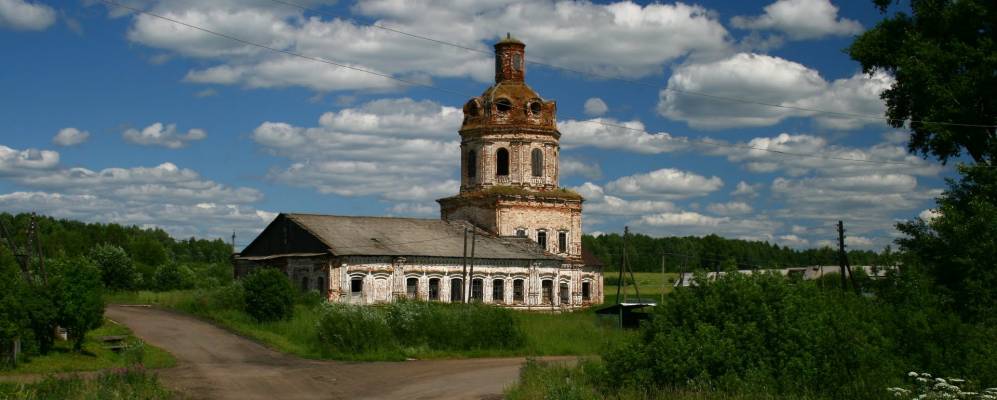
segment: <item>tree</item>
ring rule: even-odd
[[[102,292],[101,271],[89,260],[83,257],[67,260],[62,260],[53,263],[52,291],[56,297],[56,302],[58,310],[57,320],[60,326],[65,327],[73,343],[74,350],[81,352],[86,333],[101,325],[105,306],[103,301]]]
[[[997,261],[997,209],[997,169],[981,165],[959,167],[962,177],[960,181],[949,180],[948,189],[937,200],[938,208],[936,217],[928,221],[919,218],[909,222],[897,224],[898,229],[907,236],[898,240],[901,249],[907,252],[944,289],[955,304],[954,309],[969,320],[997,319]]]
[[[898,11],[858,37],[848,49],[850,56],[860,63],[865,73],[883,71],[896,77],[893,86],[881,95],[887,106],[886,116],[890,125],[899,129],[909,120],[912,134],[907,148],[912,152],[935,157],[944,163],[966,151],[976,163],[997,164],[997,132],[993,126],[997,123],[997,63],[997,3],[992,0],[911,0],[912,16]],[[873,0],[884,15],[893,0]]]
[[[99,269],[102,282],[109,290],[130,290],[135,288],[137,271],[128,254],[119,246],[108,244],[100,244],[91,249],[89,257],[96,265]]]
[[[175,263],[169,263],[159,267],[156,272],[155,277],[156,289],[162,291],[190,289],[195,286],[193,274],[189,268]]]
[[[254,271],[245,278],[243,282],[245,297],[246,312],[260,322],[273,321],[290,318],[293,314],[293,305],[296,292],[289,280],[281,271],[271,268],[264,268]]]

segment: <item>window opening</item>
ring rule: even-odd
[[[525,237],[527,236],[527,232],[525,229],[519,228],[520,229],[516,229],[516,231],[515,235],[518,237]]]
[[[570,296],[569,287],[567,283],[561,283],[559,287],[559,291],[560,299],[561,304],[570,304]]]
[[[431,278],[429,281],[429,300],[436,301],[440,300],[440,278]]]
[[[467,176],[470,178],[474,178],[476,175],[477,159],[475,150],[468,151],[467,160]]]
[[[531,112],[534,116],[538,116],[541,114],[542,108],[540,102],[531,102],[529,106],[529,108]]]
[[[558,233],[558,249],[559,253],[566,253],[567,251],[567,232],[562,231]]]
[[[540,247],[544,249],[548,248],[547,247],[547,233],[544,231],[538,231],[537,234],[537,242]]]
[[[532,175],[535,177],[539,177],[543,176],[543,167],[544,160],[543,153],[541,149],[533,149],[531,155],[531,165]]]
[[[507,99],[501,98],[503,99],[499,99],[495,102],[496,108],[496,110],[501,113],[507,113],[511,110],[512,106],[510,101]]]
[[[483,279],[472,279],[471,286],[471,300],[480,302],[483,301]]]
[[[461,279],[451,279],[451,285],[450,302],[455,303],[463,302],[463,284]]]
[[[301,290],[304,291],[308,291],[309,289],[309,280],[307,276],[306,277],[302,277],[301,286]]]
[[[492,303],[504,303],[504,281],[501,279],[494,279],[492,286]]]
[[[351,295],[354,297],[359,297],[362,295],[363,287],[363,278],[353,278],[350,285],[351,291]]]
[[[316,283],[316,288],[320,293],[324,294],[326,290],[324,278],[322,277],[318,277]]]
[[[503,148],[499,148],[496,153],[496,160],[497,166],[496,171],[496,175],[503,176],[509,175],[509,154],[507,149]]]
[[[589,282],[583,282],[582,285],[582,299],[583,301],[587,301],[591,300],[591,283]]]
[[[524,302],[524,280],[520,279],[513,280],[513,302],[520,303]]]
[[[406,283],[406,294],[408,298],[413,299],[417,298],[418,288],[418,278],[407,278]]]
[[[553,292],[553,282],[550,280],[543,280],[541,288],[542,294],[542,304],[552,304]]]

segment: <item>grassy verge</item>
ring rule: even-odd
[[[505,391],[505,398],[511,400],[536,400],[559,399],[588,400],[606,399],[627,400],[781,400],[812,400],[817,398],[807,397],[788,397],[765,393],[729,393],[706,389],[698,391],[690,390],[674,390],[660,389],[644,390],[629,388],[607,390],[602,383],[607,377],[598,360],[582,360],[575,366],[567,366],[554,363],[545,363],[530,361],[522,368],[519,382]]]
[[[37,383],[0,383],[0,399],[39,400],[82,400],[127,399],[164,400],[174,399],[178,396],[162,386],[155,374],[140,368],[128,368],[120,370],[105,372],[91,379],[76,377],[61,378],[49,377]]]
[[[99,370],[113,368],[122,368],[139,362],[147,368],[167,368],[175,365],[176,359],[167,352],[154,346],[146,344],[134,336],[127,327],[113,323],[105,318],[104,325],[88,333],[81,353],[73,352],[71,343],[66,341],[57,341],[53,350],[47,354],[33,357],[26,361],[19,363],[16,369],[0,371],[0,375],[21,374],[31,373],[40,374]],[[119,353],[106,348],[100,338],[104,336],[126,336],[126,342],[130,348]]]
[[[461,358],[563,355],[590,355],[598,353],[603,346],[631,333],[620,331],[600,321],[591,310],[557,314],[512,312],[525,336],[525,343],[520,347],[509,349],[440,350],[424,347],[404,347],[396,350],[384,351],[345,352],[332,349],[319,338],[317,327],[322,315],[321,305],[296,305],[293,319],[264,323],[258,322],[241,310],[215,307],[205,300],[210,298],[210,292],[193,290],[189,291],[119,293],[111,295],[106,299],[110,303],[150,304],[195,315],[207,319],[235,332],[254,339],[278,350],[311,359],[382,360]]]

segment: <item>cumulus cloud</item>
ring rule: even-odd
[[[600,186],[591,182],[587,182],[571,189],[582,195],[586,202],[583,208],[586,215],[601,215],[632,216],[650,213],[669,212],[677,209],[673,202],[658,200],[626,200],[622,198],[606,194],[604,189]]]
[[[358,106],[325,113],[319,119],[318,127],[301,127],[282,122],[264,122],[255,129],[252,138],[270,153],[290,160],[288,167],[276,168],[268,175],[274,180],[292,185],[312,188],[320,192],[345,196],[376,196],[386,200],[408,201],[428,200],[456,193],[460,184],[454,177],[456,170],[455,163],[459,158],[459,144],[456,133],[462,119],[459,110],[429,101],[417,101],[405,98],[376,100]],[[406,182],[403,188],[398,182]]]
[[[14,30],[27,30],[38,31],[43,30],[53,25],[56,19],[56,13],[52,8],[44,4],[38,3],[34,3],[21,0],[0,0],[0,28],[6,28]]]
[[[681,137],[674,137],[666,132],[649,133],[641,121],[632,121],[622,122],[607,118],[598,118],[589,120],[568,120],[557,124],[562,134],[561,145],[567,148],[587,146],[608,149],[616,149],[645,154],[657,154],[677,151],[690,147],[687,138]]]
[[[434,203],[398,203],[387,209],[392,215],[411,216],[427,216],[438,215],[440,211],[438,205]]]
[[[714,217],[691,211],[677,211],[645,215],[631,222],[638,230],[652,234],[673,236],[690,235],[699,236],[718,233],[724,236],[749,240],[771,241],[775,232],[782,224],[778,222],[770,220],[763,216],[752,218]]]
[[[572,176],[580,176],[589,179],[600,179],[603,174],[601,167],[598,163],[588,162],[568,157],[561,157],[559,161],[559,172],[561,177]]]
[[[839,79],[829,83],[815,70],[798,63],[773,56],[748,53],[740,53],[715,61],[686,63],[676,68],[659,96],[658,114],[674,120],[683,121],[696,128],[717,129],[736,127],[771,126],[791,117],[814,117],[819,126],[836,129],[855,129],[871,124],[884,124],[882,118],[875,117],[883,114],[885,107],[878,94],[892,85],[893,78],[881,73],[870,76],[860,73],[846,79]],[[779,105],[787,108],[730,100],[721,100],[682,92],[706,93],[715,96]],[[809,109],[828,111],[840,114],[818,113]],[[861,114],[872,117],[855,117],[841,114]]]
[[[54,144],[61,146],[73,146],[81,144],[89,138],[90,133],[86,131],[82,131],[76,128],[68,127],[60,130],[52,140]]]
[[[604,115],[608,111],[608,107],[604,101],[600,98],[594,97],[588,99],[584,104],[584,110],[585,114],[590,116],[597,117]]]
[[[668,199],[679,199],[705,195],[720,189],[723,185],[722,179],[715,176],[709,178],[691,172],[668,168],[622,177],[610,182],[606,186],[610,191],[624,195],[644,197],[656,197]]]
[[[936,209],[925,209],[918,214],[918,217],[923,220],[930,223],[936,218],[941,215],[940,211]]]
[[[60,157],[59,153],[54,151],[33,149],[17,150],[0,144],[0,176],[7,175],[19,175],[28,173],[32,171],[50,169],[58,165]]]
[[[774,30],[783,32],[790,38],[796,40],[815,39],[827,36],[842,36],[853,35],[863,32],[863,27],[858,21],[838,17],[838,7],[834,6],[829,0],[779,0],[764,7],[764,14],[755,17],[743,16],[736,16],[731,19],[731,24],[738,28],[756,30]]]
[[[731,196],[753,198],[758,196],[758,193],[762,186],[761,184],[750,184],[744,181],[740,181],[736,186],[735,190],[731,192]]]
[[[702,7],[680,3],[640,5],[629,2],[598,4],[581,1],[550,1],[454,2],[440,0],[423,2],[371,1],[359,3],[351,9],[354,19],[307,16],[300,9],[269,4],[223,1],[201,2],[155,2],[147,7],[158,14],[269,46],[314,57],[333,57],[335,62],[405,79],[416,77],[468,77],[484,82],[492,79],[493,62],[487,52],[500,33],[511,32],[528,44],[530,53],[543,55],[543,61],[612,76],[637,77],[660,73],[662,64],[684,57],[723,52],[731,45],[728,34],[713,12]],[[398,87],[398,82],[317,62],[270,53],[259,48],[227,40],[145,15],[134,15],[128,34],[128,40],[155,48],[216,63],[206,68],[189,71],[187,81],[242,85],[256,88],[302,86],[321,91],[346,90],[388,90]],[[354,22],[365,19],[403,31],[435,38],[458,38],[461,45],[483,50],[484,54],[441,46]],[[649,43],[659,43],[652,47],[627,46],[620,43]]]
[[[125,130],[122,135],[125,140],[134,144],[146,146],[158,146],[173,149],[177,149],[185,147],[189,142],[202,140],[206,138],[207,134],[204,130],[196,128],[191,129],[184,133],[177,132],[176,124],[171,124],[165,125],[160,122],[156,122],[140,130],[132,128]]]
[[[713,203],[707,206],[707,210],[715,214],[722,215],[738,215],[751,213],[753,209],[748,203],[734,201],[733,202],[721,203]]]
[[[797,234],[789,234],[783,235],[777,237],[780,243],[790,246],[790,247],[801,248],[809,246],[810,242],[806,239],[796,235]]]

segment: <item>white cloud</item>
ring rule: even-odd
[[[829,0],[778,0],[764,8],[765,14],[756,17],[738,16],[731,19],[731,24],[737,28],[757,30],[777,30],[783,32],[795,40],[815,39],[827,36],[840,36],[853,35],[863,32],[862,24],[854,20],[838,17],[838,7],[834,6]]]
[[[561,177],[572,176],[580,176],[589,179],[600,179],[603,174],[601,167],[598,163],[588,162],[584,162],[584,161],[562,156],[559,161],[559,172]]]
[[[584,104],[584,110],[585,114],[590,116],[597,117],[604,115],[608,111],[608,107],[604,101],[600,98],[594,97],[586,100]]]
[[[885,106],[878,95],[892,84],[893,79],[881,73],[871,76],[860,73],[846,79],[839,79],[829,83],[823,79],[817,71],[795,62],[772,56],[748,53],[738,53],[727,58],[703,63],[690,62],[676,68],[659,96],[658,113],[670,119],[683,121],[696,128],[717,129],[736,127],[771,126],[791,117],[814,117],[819,126],[836,129],[856,129],[869,124],[884,124],[882,118],[875,117],[883,114]],[[788,107],[797,107],[841,113],[869,115],[874,117],[856,117],[823,113],[730,100],[720,100],[681,92],[707,93],[713,96],[745,100]]]
[[[123,138],[127,141],[134,144],[146,146],[159,146],[174,149],[184,148],[189,142],[202,140],[206,138],[206,133],[203,129],[194,128],[189,130],[185,133],[179,133],[176,128],[176,124],[171,124],[165,125],[159,122],[156,122],[140,130],[130,128],[123,132]]]
[[[60,130],[52,140],[54,144],[62,146],[73,146],[78,145],[86,141],[89,137],[90,133],[86,131],[82,131],[73,127],[68,127]]]
[[[705,195],[720,189],[723,185],[723,180],[715,176],[709,178],[690,172],[670,168],[666,168],[644,173],[622,177],[608,183],[605,187],[612,192],[625,195],[644,197],[656,197],[668,199],[679,199]]]
[[[562,134],[561,145],[566,148],[587,146],[608,149],[617,149],[646,154],[657,154],[676,151],[688,148],[689,144],[686,138],[674,137],[665,132],[649,133],[642,122],[638,121],[619,122],[613,119],[603,118],[598,118],[585,121],[569,120],[559,123],[558,127]]]
[[[587,182],[572,189],[582,195],[585,200],[583,211],[587,215],[602,215],[631,216],[652,213],[668,212],[675,211],[677,208],[672,202],[659,200],[627,200],[614,196],[605,194],[604,189],[598,185],[590,182]]]
[[[388,211],[393,215],[414,216],[427,216],[438,215],[440,211],[438,205],[434,203],[433,204],[427,203],[398,203],[390,207]]]
[[[681,212],[663,213],[644,216],[640,218],[641,223],[654,226],[698,226],[717,227],[731,220],[726,217],[712,217],[694,212],[686,211]]]
[[[269,174],[271,178],[282,183],[312,188],[320,192],[345,196],[376,196],[386,200],[409,202],[432,199],[457,193],[459,182],[454,177],[456,170],[454,164],[459,158],[459,144],[456,132],[462,119],[459,110],[429,101],[416,101],[409,99],[381,99],[357,106],[323,114],[315,127],[299,127],[281,122],[264,122],[255,129],[251,137],[268,151],[292,162],[287,167],[275,169]]]
[[[941,215],[940,211],[936,209],[926,209],[919,213],[918,217],[923,220],[930,223],[936,218]]]
[[[32,3],[21,0],[0,0],[0,27],[16,30],[32,30],[36,31],[43,30],[51,26],[56,21],[56,12],[50,7],[41,3]]]
[[[32,149],[20,150],[14,149],[0,144],[0,176],[5,175],[20,175],[32,171],[50,169],[58,165],[60,157],[58,152],[53,151]]]
[[[193,95],[196,97],[201,98],[210,97],[218,95],[218,91],[217,90],[212,88],[208,88],[197,92]]]
[[[462,45],[487,51],[500,33],[511,32],[528,44],[530,53],[544,55],[542,61],[612,76],[637,77],[661,73],[662,65],[686,56],[722,52],[730,46],[728,32],[709,9],[681,3],[640,6],[631,2],[596,4],[584,1],[546,1],[454,2],[441,0],[421,2],[371,1],[355,4],[352,19],[327,19],[314,15],[306,17],[300,9],[278,5],[225,1],[199,2],[157,2],[148,7],[161,15],[279,49],[316,57],[328,57],[336,62],[401,78],[424,77],[468,77],[484,82],[493,78],[493,64],[490,55],[452,48],[355,23],[354,20],[368,20],[413,34],[458,41]],[[187,81],[262,87],[304,86],[319,91],[348,90],[384,90],[398,87],[398,82],[312,61],[275,54],[253,46],[238,43],[146,15],[136,15],[128,34],[130,41],[191,57],[206,59],[217,64],[188,73]],[[626,44],[652,43],[656,46],[635,46]]]
[[[791,247],[800,248],[809,246],[809,242],[807,239],[800,237],[795,234],[788,234],[784,235],[778,236],[778,240],[782,243]]]
[[[846,246],[856,248],[870,248],[874,246],[874,241],[869,238],[861,236],[845,236],[845,242]]]
[[[713,217],[690,211],[675,211],[662,213],[645,215],[631,223],[639,230],[651,234],[673,236],[693,235],[700,236],[711,234],[719,234],[726,237],[740,238],[746,240],[772,240],[775,230],[781,226],[780,222],[772,221],[763,216],[741,219],[729,217]]]
[[[761,184],[750,184],[744,181],[740,181],[736,186],[735,190],[730,193],[731,195],[736,197],[738,196],[742,197],[753,198],[758,196],[758,192],[762,186]]]
[[[715,214],[722,215],[736,215],[752,213],[753,209],[749,204],[742,202],[728,202],[726,203],[713,203],[707,206],[707,210]]]

